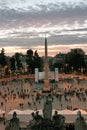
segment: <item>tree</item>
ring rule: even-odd
[[[34,63],[33,50],[29,49],[28,51],[27,49],[26,60],[26,61],[28,68],[27,68],[29,73],[34,73]]]
[[[77,71],[82,68],[85,67],[85,63],[84,56],[85,54],[83,50],[79,48],[74,48],[76,49],[70,49],[72,50],[68,53],[67,53],[66,57],[65,64],[68,64],[68,66],[71,70],[72,66],[74,70]]]
[[[43,61],[39,55],[37,51],[37,49],[34,54],[34,68],[39,68],[40,72],[42,70],[43,66]]]
[[[53,68],[57,68],[56,67],[60,70],[58,71],[63,71],[63,69],[65,62],[65,54],[61,53],[57,54],[56,55],[53,59],[53,66],[52,64]]]
[[[21,66],[22,68],[21,58],[21,54],[17,52],[16,54],[15,52],[15,61],[17,69],[20,70]]]
[[[10,62],[11,70],[14,71],[16,70],[15,63],[15,57],[13,55],[10,59]]]
[[[54,71],[54,67],[55,69],[54,65],[53,60],[55,58],[51,57],[49,60],[49,67],[51,71]]]
[[[0,54],[0,64],[3,68],[6,64],[7,65],[5,53],[5,51],[3,47]]]
[[[28,66],[28,72],[30,73],[34,73],[35,69],[35,68],[39,68],[39,70],[42,70],[43,62],[43,61],[39,55],[37,51],[37,49],[34,53],[33,50],[29,49],[30,50],[27,50],[26,58],[26,62]]]

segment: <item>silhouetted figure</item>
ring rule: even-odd
[[[69,124],[66,124],[66,130],[69,130]]]
[[[70,123],[69,126],[69,130],[74,130],[74,125]]]
[[[42,121],[43,119],[41,115],[39,115],[39,111],[36,111],[36,113],[32,112],[34,113],[31,114],[33,119],[30,121],[28,127],[27,125],[27,129],[32,130],[39,130],[41,126]]]
[[[63,130],[65,121],[65,117],[62,115],[58,114],[58,112],[56,110],[55,113],[53,116],[54,128],[54,130]]]
[[[13,114],[13,116],[8,125],[5,129],[6,130],[20,130],[20,126],[19,119],[18,120],[17,115],[15,111]]]
[[[85,121],[84,118],[84,116],[83,118],[80,111],[77,112],[77,117],[74,124],[75,126],[75,130],[87,130],[87,126]]]
[[[35,118],[38,123],[40,123],[43,119],[43,118],[40,114],[39,116],[39,111],[36,111],[36,113]]]
[[[33,112],[31,113],[32,117],[32,120],[30,120],[28,125],[27,126],[27,130],[34,130],[36,127],[36,122],[35,113]]]

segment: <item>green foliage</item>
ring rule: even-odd
[[[21,60],[21,54],[17,52],[16,54],[15,52],[15,60],[16,66],[18,70],[22,67]]]
[[[5,51],[3,47],[0,54],[0,65],[3,67],[7,64],[6,60]]]
[[[76,49],[72,49],[66,54],[58,53],[60,54],[58,54],[54,57],[48,57],[49,67],[51,71],[55,71],[54,70],[56,67],[59,68],[59,72],[61,69],[61,72],[71,72],[73,68],[77,73],[80,69],[80,72],[82,68],[87,71],[87,65],[85,61],[86,61],[86,56],[84,52],[81,48],[74,48]],[[37,69],[38,67],[39,71],[43,71],[44,65],[44,58],[39,56],[38,51],[37,53],[37,49],[35,52],[32,50],[31,49],[27,50],[26,55],[24,55],[20,53],[16,52],[14,56],[10,57],[10,63],[8,64],[9,60],[7,56],[5,55],[5,51],[3,47],[0,54],[0,63],[1,67],[5,67],[6,65],[8,66],[9,64],[10,69],[13,71],[17,70],[21,70],[21,69],[25,63],[25,61],[27,65],[27,69],[29,73],[34,73],[36,67]],[[7,67],[6,74],[9,73],[9,68],[8,69]],[[85,55],[85,59],[84,57]]]
[[[34,53],[31,49],[27,51],[26,58],[26,62],[28,66],[28,72],[33,73],[34,73],[35,68],[39,68],[40,71],[42,68],[42,64],[43,64],[42,60],[39,56],[37,51],[37,49]]]
[[[39,71],[42,71],[44,62],[43,62],[42,58],[38,55],[37,51],[35,51],[34,56],[34,60],[35,68],[39,68]]]
[[[72,66],[74,70],[78,71],[79,68],[84,67],[85,67],[85,65],[84,54],[85,54],[83,50],[78,48],[74,49],[70,49],[72,50],[68,53],[67,53],[65,61],[65,64],[69,64],[67,65],[71,68]]]
[[[16,70],[15,63],[15,57],[13,55],[10,59],[10,62],[11,70],[14,71]]]

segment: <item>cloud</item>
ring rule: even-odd
[[[2,47],[12,46],[16,46],[20,48],[24,48],[24,49],[28,47],[32,48],[37,46],[44,45],[44,39],[45,35],[50,37],[48,39],[49,45],[67,45],[65,46],[69,45],[78,44],[76,45],[82,44],[82,45],[87,43],[87,4],[82,3],[78,4],[74,5],[76,4],[57,3],[40,4],[36,4],[34,7],[30,5],[29,4],[26,8],[26,5],[22,5],[24,1],[21,1],[21,5],[17,7],[16,4],[15,4],[12,9],[12,3],[10,3],[2,2],[0,8],[0,46]]]
[[[61,6],[63,7],[61,8],[60,9],[59,5],[55,4],[51,4],[45,5],[38,4],[40,5],[37,5],[38,9],[36,8],[37,9],[30,7],[28,7],[27,10],[23,9],[19,9],[19,10],[7,8],[8,9],[0,9],[0,25],[2,25],[2,24],[10,28],[11,27],[18,27],[20,26],[25,27],[29,26],[30,28],[31,24],[33,26],[43,26],[41,25],[45,24],[49,23],[50,20],[51,25],[57,24],[61,25],[66,23],[70,25],[74,23],[76,20],[79,23],[83,22],[87,19],[86,14],[87,10],[87,6],[85,4],[85,7],[79,6],[73,7],[73,5],[71,6],[70,7],[65,4],[63,5],[64,6],[60,5]]]

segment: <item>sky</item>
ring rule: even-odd
[[[28,49],[32,49],[33,51],[37,50],[38,54],[41,56],[45,55],[44,54],[44,47],[45,37],[47,37],[48,47],[48,55],[50,56],[54,56],[59,53],[66,53],[70,51],[70,49],[77,48],[82,48],[84,51],[86,55],[87,53],[87,0],[0,0],[0,51],[3,47],[5,50],[5,54],[11,56],[15,54],[16,52],[20,52],[24,54],[26,54],[26,53]]]

